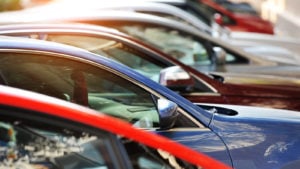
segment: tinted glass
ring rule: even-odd
[[[155,81],[155,82],[159,82],[159,77],[161,70],[174,65],[167,61],[167,62],[163,59],[158,57],[154,54],[151,55],[146,52],[135,49],[135,48],[118,41],[105,37],[97,36],[89,36],[69,34],[65,33],[63,34],[51,34],[41,33],[37,34],[35,33],[30,35],[31,38],[40,39],[57,42],[85,49],[97,54],[110,58],[128,66],[138,72]],[[195,83],[192,92],[211,92],[211,89],[207,85],[203,83],[198,80],[194,79]]]
[[[151,94],[143,89],[127,80],[120,77],[110,72],[95,66],[63,58],[30,54],[4,53],[0,53],[0,70],[2,82],[7,85],[33,91],[83,105],[100,111],[119,118],[124,119],[134,124],[139,124],[139,127],[157,127],[159,122],[155,104]],[[142,121],[147,123],[138,123]],[[145,124],[141,126],[140,124]]]
[[[107,135],[98,131],[97,135],[88,132],[71,129],[66,127],[56,126],[49,124],[45,124],[46,119],[39,121],[26,121],[14,118],[9,118],[1,115],[0,126],[0,168],[12,168],[35,169],[69,169],[92,168],[107,169],[111,167],[111,163],[107,158],[108,154],[107,151],[107,147],[109,147]],[[29,116],[28,118],[33,118]]]
[[[135,24],[136,25],[125,25],[120,28],[123,31],[151,45],[156,47],[165,52],[184,63],[189,65],[194,64],[201,64],[206,65],[211,64],[210,56],[204,45],[191,37],[192,36],[185,35],[176,30],[166,28],[157,26],[150,26]]]
[[[83,36],[77,35],[70,35],[50,34],[44,35],[44,39],[48,41],[52,41],[70,45],[85,49],[97,54],[113,59],[132,68],[146,76],[157,82],[158,82],[158,75],[161,69],[168,67],[168,65],[160,61],[146,55],[138,51],[133,48],[128,46],[121,42],[100,37]]]

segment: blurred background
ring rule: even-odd
[[[298,31],[300,27],[300,17],[299,19],[300,11],[297,9],[300,5],[300,1],[296,0],[231,0],[229,1],[250,4],[259,14],[263,18],[270,21],[274,24],[275,28],[276,34],[284,36],[295,37],[300,37],[300,32]],[[19,10],[19,9],[28,8],[39,5],[42,5],[51,1],[51,0],[4,0],[0,0],[0,11]],[[53,1],[60,1],[58,0],[52,0]]]
[[[300,18],[298,17],[300,14],[299,8],[300,4],[300,0],[232,0],[230,1],[237,2],[246,2],[252,5],[260,14],[263,18],[271,21],[276,27],[276,33],[280,35],[282,35],[294,37],[300,37],[299,29],[300,27]]]

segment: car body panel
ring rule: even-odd
[[[261,109],[257,111],[257,116],[255,117],[246,112],[249,107],[237,106],[228,106],[223,104],[217,105],[207,104],[213,107],[217,106],[233,109],[240,113],[234,116],[223,115],[221,114],[216,114],[212,123],[211,124],[212,129],[222,137],[229,149],[230,153],[234,160],[233,161],[235,167],[248,169],[253,168],[264,168],[267,166],[273,166],[270,168],[288,168],[295,169],[291,166],[295,166],[299,165],[299,160],[296,158],[284,155],[286,153],[295,153],[297,145],[299,144],[299,140],[287,137],[287,133],[294,136],[299,137],[298,127],[297,123],[300,117],[293,112],[285,110],[267,109]],[[263,163],[258,164],[257,162],[250,160],[254,158],[258,155],[262,157]],[[293,163],[284,165],[278,163],[279,159],[284,161],[293,159]],[[264,119],[265,123],[259,124],[255,123],[259,119]],[[246,151],[241,151],[240,147],[246,148]],[[295,116],[292,118],[286,116],[287,114]],[[243,137],[242,140],[237,137],[237,135]],[[229,133],[227,127],[231,128]],[[231,125],[227,125],[228,121]],[[277,131],[273,131],[275,127]],[[226,126],[223,122],[226,121]],[[256,108],[252,109],[255,111]],[[277,121],[280,119],[281,122]],[[247,158],[243,157],[247,156]]]

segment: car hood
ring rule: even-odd
[[[221,72],[234,73],[251,74],[257,76],[266,75],[277,76],[281,78],[300,78],[300,66],[290,65],[285,65],[267,66],[247,65],[240,65],[236,64],[238,65],[226,65],[218,69],[220,69]],[[216,69],[215,69],[215,70],[220,71]]]
[[[300,79],[298,78],[286,77],[282,77],[271,75],[261,75],[241,73],[232,73],[214,72],[209,73],[214,76],[221,77],[222,77],[223,81],[223,83],[228,84],[238,84],[257,85],[276,86],[283,88],[286,87],[288,88],[293,87],[300,87]]]
[[[274,46],[260,45],[256,45],[258,46],[246,47],[242,47],[246,52],[251,53],[255,55],[264,59],[270,60],[278,63],[294,65],[300,65],[300,56],[296,53],[285,48]]]
[[[231,156],[234,168],[239,169],[280,169],[287,168],[294,169],[299,168],[299,161],[300,151],[299,147],[300,141],[300,112],[284,110],[244,106],[222,105],[212,104],[210,110],[213,115],[209,128],[215,132],[224,142]],[[226,112],[230,112],[227,115]]]
[[[252,130],[257,130],[252,128],[235,128],[232,126],[237,126],[243,124],[250,124],[265,125],[270,127],[273,124],[278,126],[279,123],[293,124],[297,124],[300,130],[300,112],[288,110],[280,109],[267,108],[251,106],[242,106],[236,105],[220,104],[194,103],[197,105],[213,114],[212,120],[211,121],[210,126],[216,130],[224,131],[226,130],[230,131],[231,130],[239,131]]]
[[[294,51],[293,47],[289,48],[284,45],[280,46],[280,43],[278,44],[265,43],[249,41],[242,41],[236,40],[238,41],[231,41],[230,43],[235,46],[242,48],[245,52],[250,53],[260,58],[272,61],[283,64],[298,65],[300,65],[300,55],[298,54],[299,50]],[[283,41],[282,44],[284,43]]]

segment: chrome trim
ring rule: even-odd
[[[197,92],[192,92],[194,93],[181,94],[184,96],[200,96],[198,95],[205,96],[221,96],[221,94],[219,93],[214,93],[202,92],[204,93],[200,92],[195,93]]]
[[[210,131],[210,129],[208,128],[199,128],[201,129],[197,128],[173,128],[165,131],[169,131],[171,132],[178,131],[200,131],[198,130],[205,131]]]

